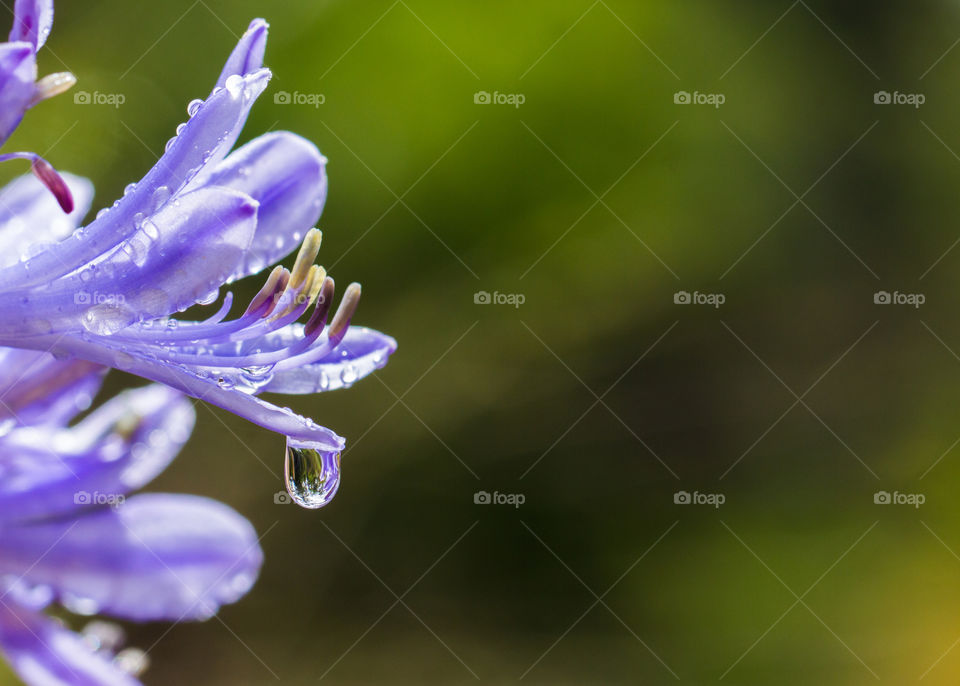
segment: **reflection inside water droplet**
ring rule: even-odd
[[[340,453],[320,450],[315,443],[287,438],[285,462],[285,486],[293,501],[304,508],[317,509],[328,504],[336,494],[340,483]]]

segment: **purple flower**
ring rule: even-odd
[[[336,492],[343,438],[313,421],[260,399],[260,392],[307,394],[345,387],[385,364],[397,343],[387,335],[350,324],[360,296],[359,284],[350,284],[334,310],[334,282],[315,261],[320,245],[320,232],[312,228],[321,214],[327,191],[326,161],[313,144],[289,132],[268,133],[231,152],[249,111],[272,75],[262,65],[268,25],[260,19],[253,21],[227,61],[209,97],[188,104],[189,120],[178,128],[157,165],[86,226],[79,226],[93,196],[89,182],[59,173],[34,155],[34,177],[23,177],[0,191],[0,345],[52,352],[59,357],[78,358],[136,374],[224,408],[287,437],[287,488],[298,504],[322,507]],[[30,70],[0,58],[0,110],[19,113],[11,119],[10,129],[37,95],[25,98],[28,81],[34,93],[45,88],[32,82],[33,54],[50,30],[52,2],[17,2],[15,28],[6,52],[22,51]],[[256,273],[290,253],[302,243],[293,269],[275,267],[241,315],[228,320],[233,298],[228,292],[218,312],[202,322],[170,318],[196,303],[211,304],[218,299],[220,286]]]
[[[254,584],[263,558],[253,526],[231,509],[207,498],[169,494],[127,495],[149,482],[166,467],[189,437],[194,421],[192,403],[177,392],[158,384],[127,391],[108,401],[72,427],[67,424],[89,404],[107,370],[84,360],[58,360],[46,353],[0,349],[0,398],[19,419],[0,426],[0,432],[0,517],[0,651],[27,684],[127,685],[139,683],[122,668],[131,659],[130,651],[114,656],[115,647],[95,636],[78,636],[42,612],[54,602],[82,615],[100,613],[133,621],[206,619],[222,605],[239,599]]]

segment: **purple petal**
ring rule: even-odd
[[[86,409],[102,383],[106,368],[88,361],[73,359],[57,360],[51,354],[35,351],[0,348],[0,422],[12,419],[21,426],[42,425],[50,427],[62,427],[80,412]]]
[[[217,82],[216,87],[225,87],[227,79],[232,75],[246,76],[262,68],[269,24],[264,19],[254,19],[240,40],[228,59]]]
[[[239,77],[207,99],[174,139],[156,165],[119,201],[84,229],[83,234],[72,236],[29,260],[0,270],[0,290],[14,289],[43,283],[81,268],[133,236],[138,220],[179,199],[177,191],[203,170],[206,165],[216,165],[224,158],[238,136],[253,102],[266,86],[271,73],[267,70],[261,70],[245,77]]]
[[[260,136],[232,153],[207,175],[190,184],[225,186],[248,194],[260,203],[256,233],[252,244],[232,279],[254,274],[285,257],[297,247],[306,232],[315,225],[322,211],[327,192],[326,159],[310,141],[288,132],[278,132]]]
[[[263,555],[251,524],[226,505],[204,498],[186,495],[150,494],[134,496],[114,509],[100,509],[76,518],[3,526],[0,570],[24,576],[32,583],[50,586],[62,601],[76,610],[113,615],[135,621],[197,619],[209,618],[222,604],[235,602],[251,588],[259,572]]]
[[[53,0],[16,0],[14,8],[14,21],[9,37],[9,41],[25,41],[33,46],[34,52],[44,45],[52,27],[54,11]]]
[[[261,391],[288,394],[309,394],[348,387],[360,379],[385,365],[388,358],[397,348],[397,342],[391,337],[366,327],[351,326],[340,344],[330,353],[318,361],[294,368],[276,371],[269,382],[260,389]]]
[[[13,43],[0,43],[0,144],[4,143],[20,122],[33,97],[37,72],[34,52],[32,46],[24,41]]]
[[[191,433],[195,417],[191,401],[175,391],[158,384],[122,392],[71,429],[28,428],[16,429],[0,441],[0,522],[18,521],[67,513],[83,507],[117,502],[129,493],[147,484],[164,469],[177,454]]]
[[[73,233],[89,209],[94,191],[92,183],[84,178],[70,174],[62,174],[72,194],[75,206],[71,214],[65,214],[47,188],[32,174],[23,175],[5,186],[0,192],[0,267],[9,266],[29,254],[36,254],[48,244],[57,243]]]
[[[189,193],[143,222],[135,234],[101,261],[43,287],[0,294],[0,306],[6,315],[0,323],[0,334],[6,340],[38,333],[89,331],[97,335],[110,335],[140,319],[160,317],[185,308],[214,292],[233,271],[253,237],[256,224],[256,203],[249,196],[223,188],[210,188]]]
[[[103,655],[96,653],[76,634],[64,628],[58,623],[36,612],[18,605],[7,598],[0,606],[0,650],[19,677],[30,686],[137,686],[141,683],[109,662]]]
[[[76,350],[78,355],[172,387],[200,400],[216,405],[269,430],[300,440],[313,442],[326,451],[339,452],[345,447],[345,440],[332,431],[286,408],[281,408],[247,393],[232,385],[219,383],[218,374],[205,370],[197,370],[136,354],[77,339],[68,343],[71,349]]]

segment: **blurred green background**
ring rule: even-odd
[[[282,476],[283,439],[214,408],[198,407],[198,428],[183,455],[149,489],[198,493],[227,502],[254,522],[267,555],[261,578],[249,596],[204,624],[130,626],[130,643],[150,651],[146,684],[597,683],[864,684],[873,682],[955,684],[960,676],[960,412],[960,226],[959,4],[936,0],[868,6],[820,1],[639,3],[616,0],[285,2],[190,0],[140,4],[114,1],[60,4],[41,73],[70,68],[83,91],[124,94],[123,106],[76,106],[70,93],[35,108],[7,147],[41,151],[59,168],[90,176],[104,205],[152,165],[193,98],[206,96],[238,35],[256,15],[272,23],[266,58],[275,78],[250,117],[242,142],[271,129],[290,129],[316,142],[331,162],[321,259],[339,282],[362,281],[365,296],[355,321],[394,334],[401,348],[385,369],[350,390],[288,402],[348,438],[341,494],[321,512],[273,504]],[[922,307],[874,304],[877,291],[924,294]],[[924,495],[923,506],[874,504],[877,491]],[[475,504],[477,491],[524,495],[522,506]],[[474,304],[479,291],[524,295],[522,306]],[[721,307],[674,303],[679,291],[724,295]],[[722,106],[674,103],[679,91],[724,95]],[[879,91],[925,96],[921,107],[874,102]],[[724,495],[722,506],[674,503],[680,492]],[[319,106],[275,103],[280,92],[324,95]],[[474,103],[482,92],[523,95],[523,105]],[[250,296],[260,283],[242,283],[237,294]],[[110,389],[132,383],[115,372]]]

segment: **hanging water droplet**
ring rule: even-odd
[[[204,101],[201,99],[194,99],[188,104],[187,108],[187,112],[190,117],[194,116],[202,105]]]
[[[137,186],[136,183],[130,183],[125,186],[125,187],[123,191],[123,195],[125,196],[135,190]]]
[[[320,450],[316,443],[295,439],[288,437],[286,444],[285,467],[285,486],[293,501],[304,508],[317,509],[327,505],[334,497],[339,487],[341,475],[340,468],[340,453]]]

